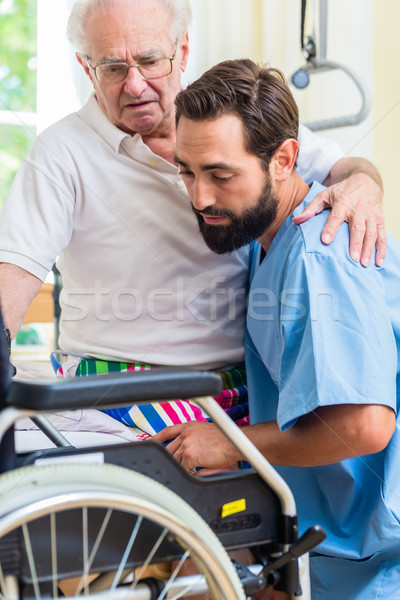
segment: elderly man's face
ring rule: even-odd
[[[212,121],[192,121],[184,117],[180,118],[177,129],[176,160],[185,184],[204,239],[212,251],[219,253],[230,252],[258,238],[272,224],[276,217],[278,201],[274,193],[271,177],[263,169],[258,158],[246,150],[241,119],[235,115],[227,115]]]
[[[93,67],[111,61],[121,61],[131,64],[136,64],[146,58],[172,57],[176,41],[170,39],[170,16],[157,0],[147,0],[143,2],[118,3],[107,9],[98,9],[88,20],[86,28],[90,63]],[[93,69],[85,68],[92,81],[100,107],[113,124],[130,134],[139,133],[144,136],[162,137],[171,135],[174,130],[174,99],[180,88],[180,75],[186,64],[188,52],[187,35],[178,42],[172,73],[160,79],[146,80],[135,67],[130,69],[125,80],[117,83],[100,82],[96,79]]]

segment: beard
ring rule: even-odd
[[[239,215],[232,211],[225,209],[219,209],[210,207],[200,211],[191,206],[198,220],[200,231],[207,246],[214,252],[218,254],[230,253],[251,242],[261,236],[268,227],[272,224],[276,217],[277,211],[278,200],[273,191],[270,178],[267,176],[266,182],[263,190],[257,200],[255,206],[246,209]],[[227,217],[231,218],[231,223],[227,225],[210,225],[205,222],[200,212],[205,215]]]

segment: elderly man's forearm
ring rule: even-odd
[[[35,276],[21,268],[8,263],[0,263],[0,303],[4,324],[10,330],[12,339],[16,335],[22,323],[24,317],[30,304],[41,288],[42,281]]]
[[[345,157],[336,162],[332,167],[327,177],[324,181],[323,184],[328,187],[346,179],[352,175],[357,174],[364,174],[370,177],[380,188],[383,196],[383,184],[382,179],[375,165],[366,159],[359,157]]]

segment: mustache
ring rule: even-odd
[[[159,98],[154,94],[152,94],[148,97],[142,96],[135,97],[128,94],[126,94],[120,98],[120,103],[124,106],[132,104],[140,104],[148,102],[154,102],[158,101]]]
[[[192,204],[192,209],[195,214],[199,216],[205,215],[213,217],[227,217],[234,218],[234,213],[228,210],[225,210],[212,207],[207,207],[204,209],[200,210],[196,209]]]

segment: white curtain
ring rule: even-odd
[[[191,0],[193,15],[193,25],[190,32],[191,54],[189,61],[187,80],[192,81],[207,69],[218,62],[228,59],[246,57],[258,59],[260,45],[261,29],[260,15],[262,11],[262,2],[258,0]]]

